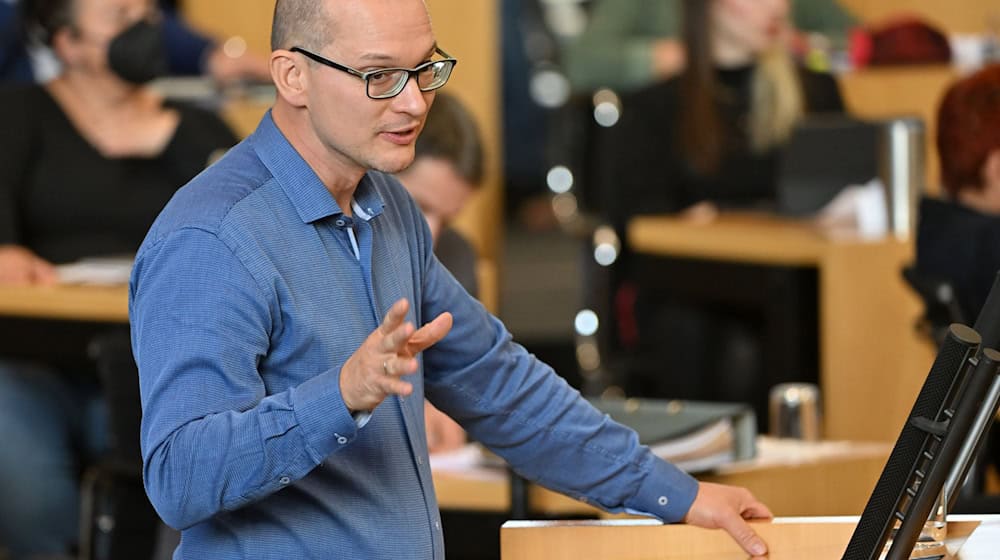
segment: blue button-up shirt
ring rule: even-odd
[[[164,521],[184,531],[175,559],[443,558],[443,543],[423,424],[424,395],[531,480],[612,511],[642,512],[670,522],[682,519],[697,493],[697,482],[639,445],[636,435],[595,410],[549,368],[513,342],[501,323],[469,296],[434,257],[430,233],[416,205],[393,177],[370,171],[357,186],[353,219],[348,221],[327,189],[266,115],[255,133],[177,193],[152,227],[137,256],[130,287],[130,316],[144,412],[141,434],[146,490]],[[352,417],[339,392],[339,370],[394,303],[403,296],[413,302],[408,319],[418,326],[449,310],[455,326],[444,339],[421,355],[419,372],[405,378],[415,387],[411,397],[386,399],[364,423]]]

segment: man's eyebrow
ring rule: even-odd
[[[395,63],[397,59],[395,57],[382,53],[372,52],[374,53],[367,53],[360,56],[360,61],[371,62],[380,62]],[[428,59],[437,51],[438,47],[435,42],[423,58]]]

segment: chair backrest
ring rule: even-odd
[[[959,304],[954,288],[947,280],[933,277],[917,271],[915,267],[911,266],[903,270],[903,277],[911,287],[920,297],[924,304],[924,312],[917,325],[918,329],[923,332],[940,347],[946,335],[949,325],[955,323],[966,324],[966,320]]]

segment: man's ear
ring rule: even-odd
[[[288,50],[279,49],[272,52],[269,62],[270,72],[278,93],[286,102],[295,107],[304,107],[307,101],[308,73],[305,67],[307,63]]]

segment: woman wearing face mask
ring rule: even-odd
[[[0,255],[0,283],[45,284],[57,281],[53,265],[89,256],[131,253],[137,248],[150,224],[177,188],[203,169],[211,157],[235,143],[234,134],[214,115],[188,106],[168,104],[143,85],[163,69],[162,43],[155,23],[146,17],[154,10],[148,0],[32,0],[27,7],[28,32],[40,35],[50,45],[61,63],[62,73],[49,83],[0,90]],[[0,360],[0,501],[0,550],[6,546],[14,557],[66,552],[75,540],[77,531],[79,456],[97,453],[103,445],[102,407],[93,382],[49,365]]]
[[[789,0],[684,0],[683,5],[683,38],[688,60],[683,74],[622,98],[622,119],[600,138],[598,179],[605,215],[622,230],[632,216],[643,213],[685,213],[695,219],[710,219],[718,208],[764,208],[774,200],[777,152],[799,119],[809,113],[844,111],[835,79],[795,67],[787,47]],[[732,307],[717,303],[713,309],[679,299],[668,280],[697,276],[698,280],[676,285],[717,285],[719,276],[734,282],[736,271],[717,269],[706,272],[707,263],[693,273],[684,261],[655,277],[638,271],[636,258],[625,254],[617,267],[617,283],[624,287],[616,300],[619,332],[634,364],[630,380],[632,392],[664,397],[715,399],[765,400],[759,381],[763,363],[760,325],[753,325],[755,309],[736,317]],[[665,352],[677,369],[665,374],[661,362]]]

